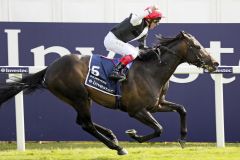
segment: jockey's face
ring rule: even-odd
[[[159,21],[161,20],[156,20],[158,19],[154,20],[153,21],[149,23],[149,29],[154,29],[158,24],[159,26]]]
[[[158,24],[159,23],[155,23],[153,22],[149,24],[149,29],[154,29]]]

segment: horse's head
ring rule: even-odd
[[[210,72],[214,72],[219,64],[206,50],[199,42],[195,37],[190,34],[183,31],[182,31],[179,36],[181,42],[179,46],[180,48],[180,52],[181,56],[183,59],[183,61],[187,62],[196,66],[199,67],[206,69]]]

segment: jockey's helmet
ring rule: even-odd
[[[155,19],[159,20],[163,17],[161,12],[159,10],[155,10],[153,11],[148,15],[143,18],[151,20],[157,20]],[[147,10],[151,7],[148,7],[144,10]]]

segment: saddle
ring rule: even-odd
[[[92,54],[90,60],[89,65],[89,69],[88,74],[86,79],[85,84],[86,85],[90,87],[100,91],[107,94],[114,96],[121,96],[120,83],[121,82],[115,81],[114,81],[108,78],[109,74],[111,73],[113,69],[119,62],[120,58],[110,59],[101,55],[94,54],[93,56]],[[123,70],[126,75],[127,75],[128,71],[127,66],[126,69]]]

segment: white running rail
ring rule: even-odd
[[[225,142],[224,121],[224,110],[223,85],[222,78],[224,73],[228,73],[239,74],[240,72],[240,66],[220,66],[218,70],[214,73],[210,73],[215,75],[215,103],[216,125],[216,135],[217,147],[225,147]],[[15,96],[16,120],[17,143],[17,149],[21,151],[25,151],[25,136],[24,117],[24,113],[23,94],[21,91],[19,94]],[[4,73],[9,74],[9,77],[16,76],[17,74],[20,78],[22,73],[28,73],[33,74],[45,68],[44,66],[0,66],[0,73]],[[176,70],[174,74],[196,74],[205,73],[203,69],[198,68],[194,66],[179,66]]]

